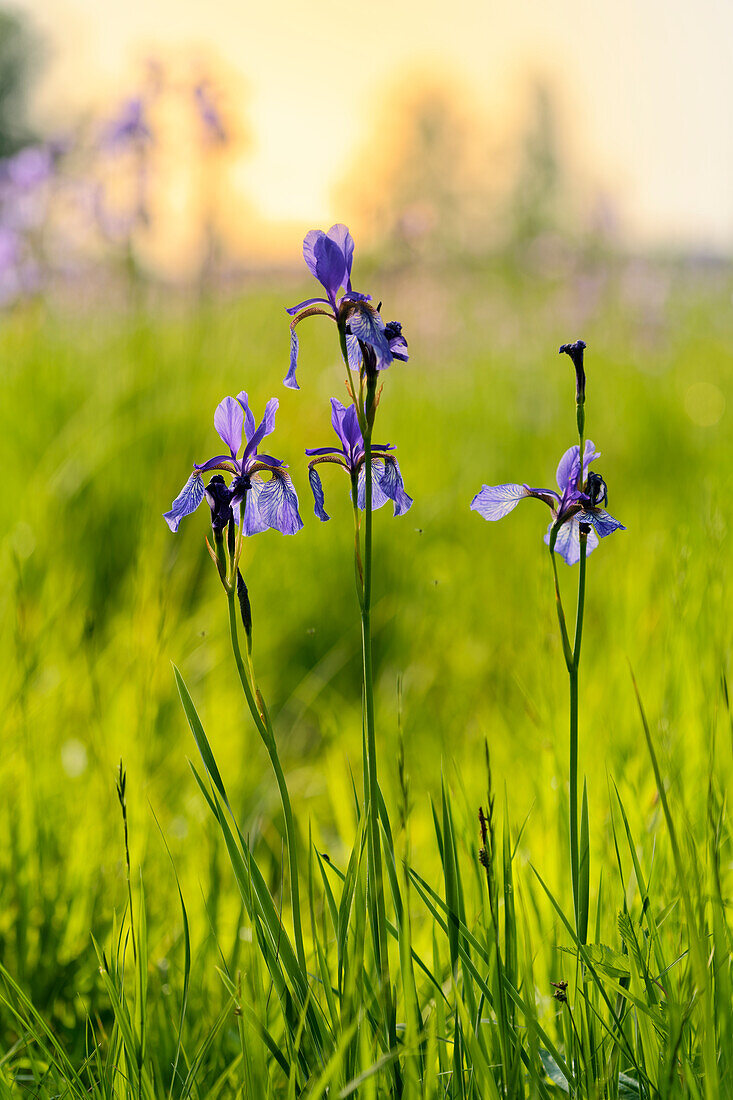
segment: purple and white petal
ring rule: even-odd
[[[577,518],[579,523],[585,523],[591,526],[601,538],[605,537],[617,530],[625,530],[626,528],[606,511],[600,508],[596,508],[591,511],[578,513]]]
[[[374,308],[363,302],[357,302],[349,314],[347,323],[350,334],[356,337],[359,341],[372,347],[375,353],[377,370],[385,369],[392,361],[392,355],[385,332],[385,324],[381,316]]]
[[[315,467],[311,466],[309,469],[309,481],[314,499],[314,511],[316,516],[322,521],[329,521],[329,517],[324,508],[324,494],[321,479]]]
[[[357,337],[350,335],[346,336],[347,355],[349,367],[354,371],[360,371],[363,361],[363,356]]]
[[[394,516],[401,515],[408,511],[414,501],[405,491],[402,477],[397,460],[391,457],[383,459],[384,471],[380,480],[380,488],[394,503]]]
[[[261,518],[259,510],[259,499],[265,487],[265,481],[256,473],[250,478],[251,486],[247,493],[246,499],[243,532],[247,537],[267,530],[268,524]]]
[[[492,486],[484,485],[471,502],[471,510],[475,510],[487,520],[495,521],[504,517],[514,509],[521,499],[531,495],[529,488],[525,485],[510,483],[504,485]]]
[[[378,510],[390,499],[381,486],[381,482],[384,475],[384,459],[373,459],[372,464],[372,512]],[[365,472],[366,464],[362,463],[359,468],[357,483],[357,504],[359,509],[364,510],[366,506],[366,477]]]
[[[236,456],[241,446],[242,440],[242,430],[244,418],[244,411],[240,401],[228,395],[217,407],[214,417],[214,426],[221,439],[230,450],[232,457]]]
[[[297,390],[300,389],[296,379],[296,374],[299,344],[298,335],[291,326],[290,337],[290,359],[288,372],[284,380],[284,385],[288,388]]]
[[[196,510],[204,498],[204,484],[199,472],[195,470],[191,475],[171,506],[170,510],[162,515],[172,532],[177,532],[181,519]]]
[[[293,483],[289,475],[283,471],[273,471],[273,476],[265,485],[261,492],[257,503],[260,517],[269,527],[276,529],[285,535],[294,534],[304,526],[298,510],[298,499]]]
[[[555,552],[559,554],[567,564],[572,566],[579,561],[580,555],[579,521],[576,515],[561,525],[558,531],[555,546]],[[592,528],[587,537],[586,555],[590,554],[599,544],[599,539]],[[549,545],[553,524],[551,523],[545,536],[544,542]]]
[[[305,454],[310,457],[330,455],[343,455],[343,449],[332,447],[323,447],[325,448],[305,449]]]

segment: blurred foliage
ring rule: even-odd
[[[33,139],[26,121],[26,101],[29,83],[39,52],[38,42],[24,18],[15,11],[8,9],[0,9],[0,157],[8,156]]]

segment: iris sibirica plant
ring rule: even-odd
[[[295,489],[283,461],[257,451],[264,439],[274,431],[278,399],[268,401],[261,423],[257,426],[244,390],[237,397],[225,397],[215,410],[214,425],[227,451],[195,465],[192,473],[164,518],[173,532],[177,532],[182,519],[196,510],[205,499],[210,509],[214,547],[207,541],[209,552],[216,566],[228,600],[231,644],[239,677],[252,718],[268,752],[276,777],[283,807],[288,852],[294,933],[298,962],[305,972],[305,955],[302,930],[295,820],[268,710],[257,684],[252,653],[252,615],[248,591],[240,567],[244,538],[273,528],[284,534],[294,534],[302,528]],[[238,603],[245,636],[247,661],[243,660],[236,609]],[[217,470],[205,486],[203,475]],[[229,484],[219,470],[232,476]]]
[[[490,521],[498,520],[509,514],[523,498],[533,498],[543,501],[551,510],[552,516],[545,538],[552,562],[557,613],[570,685],[570,738],[569,742],[570,808],[570,860],[577,936],[583,944],[587,937],[589,876],[587,845],[583,845],[584,857],[581,863],[578,815],[578,711],[579,672],[584,612],[587,555],[597,547],[600,539],[625,528],[601,506],[608,501],[607,487],[601,475],[589,468],[600,455],[592,441],[584,439],[586,379],[584,365],[585,342],[579,341],[561,346],[560,352],[570,356],[576,371],[576,418],[579,442],[564,453],[558,466],[556,477],[559,490],[531,488],[526,484],[510,483],[493,486],[484,485],[472,500],[471,508]],[[571,645],[562,599],[556,561],[556,553],[570,566],[579,564],[579,579],[574,639]],[[580,835],[587,835],[587,802],[584,790]]]
[[[355,569],[362,633],[363,684],[364,774],[367,834],[368,901],[383,1012],[384,1034],[389,1049],[396,1049],[395,1017],[390,978],[379,813],[380,794],[378,780],[371,632],[373,512],[391,498],[395,516],[405,513],[413,501],[405,492],[402,477],[390,445],[373,443],[373,432],[381,393],[380,374],[395,361],[408,361],[408,347],[399,322],[385,322],[370,296],[352,289],[354,242],[346,225],[336,224],[327,231],[311,230],[304,239],[303,254],[307,267],[321,285],[326,295],[310,298],[287,310],[292,318],[290,364],[284,385],[297,389],[296,372],[298,352],[297,325],[308,316],[323,315],[336,323],[350,406],[332,400],[332,423],[341,447],[310,450],[309,478],[314,495],[316,516],[326,521],[323,490],[316,466],[325,461],[341,465],[350,476],[355,528]]]

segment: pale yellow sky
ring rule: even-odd
[[[109,101],[133,87],[140,61],[151,55],[193,48],[222,59],[228,68],[242,74],[243,116],[253,141],[236,177],[243,194],[267,217],[318,226],[336,218],[331,191],[368,131],[376,103],[383,104],[383,89],[419,69],[457,75],[464,92],[492,115],[500,132],[517,113],[529,73],[540,74],[556,82],[574,156],[587,155],[586,178],[608,187],[618,197],[627,229],[642,241],[675,240],[702,246],[733,247],[733,4],[728,0],[465,0],[375,0],[359,5],[323,0],[127,0],[16,0],[15,6],[27,12],[50,43],[50,59],[36,105],[41,115],[59,125],[103,96]]]

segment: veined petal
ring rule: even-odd
[[[243,530],[244,535],[249,536],[267,530],[268,524],[261,518],[259,510],[259,499],[265,487],[265,481],[256,473],[250,478],[251,486],[246,496]]]
[[[244,433],[246,440],[250,439],[255,430],[255,418],[249,406],[248,395],[245,391],[241,391],[237,396],[237,400],[242,407],[244,415]]]
[[[376,357],[376,366],[378,370],[387,368],[392,360],[392,355],[385,332],[385,324],[380,314],[366,302],[356,302],[348,315],[347,321],[349,333],[362,343],[368,344],[374,349]]]
[[[298,501],[296,492],[290,476],[282,470],[273,470],[273,476],[264,486],[258,500],[258,508],[260,517],[268,526],[276,529],[285,535],[296,533],[304,526],[298,510]]]
[[[509,483],[504,485],[492,486],[484,485],[471,502],[471,510],[475,510],[487,520],[496,521],[510,513],[523,498],[531,495],[529,488],[525,485]]]
[[[394,517],[403,514],[412,506],[413,499],[406,493],[400,469],[396,459],[390,456],[383,459],[384,471],[380,480],[380,488],[394,503]]]
[[[559,554],[568,565],[575,565],[580,559],[580,540],[578,515],[575,515],[560,526],[555,543],[555,552]],[[587,537],[586,555],[590,554],[599,544],[599,540],[595,531],[592,527]],[[544,539],[545,543],[549,545],[553,523],[551,523]]]
[[[390,499],[382,487],[381,482],[384,475],[384,459],[372,459],[372,512],[378,510]],[[359,467],[357,485],[357,506],[364,511],[366,507],[366,463],[362,462]]]
[[[170,510],[162,515],[172,532],[177,532],[181,519],[197,509],[204,497],[204,484],[199,472],[195,470],[188,479],[181,491],[173,502]]]
[[[291,327],[290,336],[290,357],[289,368],[284,381],[284,385],[289,388],[298,390],[300,388],[297,382],[296,377],[297,362],[299,346],[299,341],[298,336],[293,327]]]
[[[363,356],[357,337],[350,335],[346,335],[346,341],[348,362],[351,370],[360,371],[363,361]]]
[[[244,471],[246,462],[256,454],[257,448],[264,438],[273,432],[275,427],[275,418],[276,412],[279,406],[279,400],[276,398],[271,398],[267,403],[262,421],[257,429],[248,441],[242,459],[242,467]]]
[[[582,511],[577,514],[577,519],[579,523],[585,523],[591,526],[601,538],[605,537],[617,530],[625,530],[626,528],[606,511],[600,508],[596,508],[586,512]]]
[[[214,417],[214,426],[225,445],[229,447],[232,457],[236,456],[241,446],[244,412],[239,400],[227,395],[217,407]]]
[[[322,483],[319,475],[314,466],[310,466],[308,474],[310,486],[314,497],[314,511],[316,516],[322,521],[329,521],[329,517],[324,508],[324,495]]]

